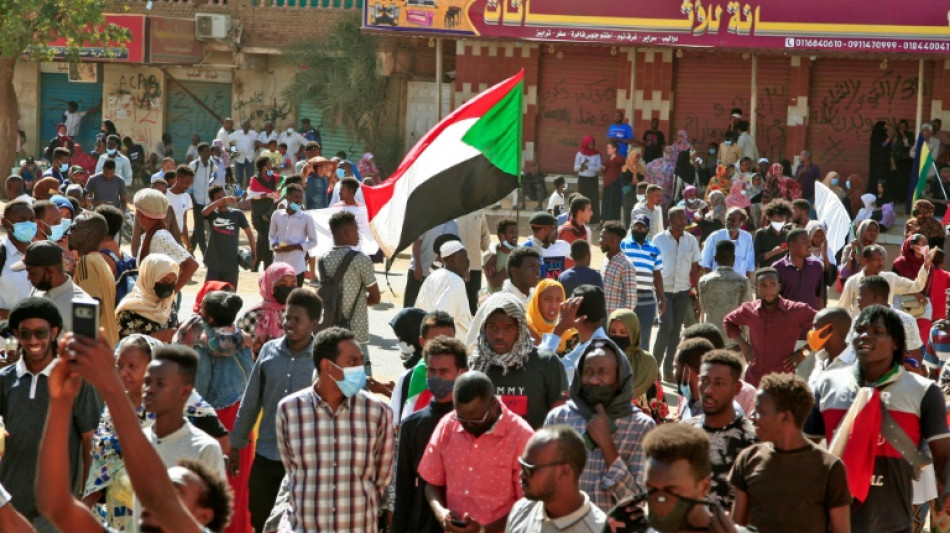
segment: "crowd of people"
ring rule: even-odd
[[[382,177],[369,159],[323,158],[319,142],[292,131],[254,130],[225,121],[213,147],[197,140],[191,163],[177,165],[170,139],[162,139],[161,169],[144,182],[122,157],[118,132],[106,132],[98,170],[87,181],[74,174],[68,141],[51,148],[54,172],[31,182],[16,174],[6,179],[0,252],[0,332],[9,338],[0,380],[0,413],[5,432],[0,463],[0,531],[335,532],[658,532],[918,531],[929,518],[930,531],[950,531],[950,440],[946,404],[950,394],[949,274],[942,269],[945,230],[927,199],[916,202],[899,255],[890,266],[879,236],[887,227],[876,199],[853,210],[837,174],[823,179],[852,213],[855,235],[841,251],[829,248],[826,224],[815,215],[815,182],[823,177],[806,149],[796,172],[760,157],[738,109],[721,144],[700,155],[680,131],[668,147],[656,123],[638,142],[619,112],[609,131],[606,158],[586,136],[577,155],[578,191],[567,195],[563,177],[546,207],[530,216],[530,235],[523,239],[516,220],[475,211],[428,230],[411,245],[402,307],[389,324],[405,370],[391,381],[372,375],[371,307],[382,299],[372,262],[359,248],[360,177],[373,183]],[[332,247],[317,257],[315,221],[306,210],[339,206],[329,219]],[[237,292],[240,265],[259,273],[259,300],[248,306]],[[199,251],[207,273],[192,309],[182,309],[182,291],[199,273]],[[127,248],[120,237],[130,203],[134,209],[132,242]],[[604,263],[592,264],[594,237]]]

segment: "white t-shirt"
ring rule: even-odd
[[[78,135],[79,131],[79,127],[83,117],[86,115],[86,112],[80,111],[74,112],[66,111],[64,112],[66,131],[67,136],[74,137]]]
[[[177,224],[180,229],[184,230],[184,220],[186,211],[192,209],[193,205],[193,202],[190,194],[186,192],[179,194],[173,192],[170,188],[166,193],[167,199],[175,214]]]
[[[563,195],[556,191],[553,192],[548,201],[547,210],[557,216],[563,211],[563,207],[565,203],[565,200]]]

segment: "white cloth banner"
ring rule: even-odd
[[[821,182],[815,181],[815,209],[817,213],[817,219],[827,227],[826,234],[830,254],[836,254],[849,240],[851,220],[843,204],[836,194]]]
[[[338,211],[346,210],[355,214],[359,229],[360,239],[359,250],[368,255],[372,255],[378,252],[379,248],[370,230],[367,211],[365,205],[356,207],[333,207],[321,209],[308,210],[305,212],[314,219],[317,233],[317,246],[311,250],[311,256],[323,257],[333,249],[333,238],[329,224],[331,216]]]

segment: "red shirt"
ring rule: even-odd
[[[763,308],[761,299],[745,303],[724,318],[724,322],[728,336],[734,338],[742,334],[741,326],[747,326],[749,330],[749,342],[757,356],[755,364],[748,367],[745,380],[757,388],[761,378],[769,373],[783,372],[782,362],[794,352],[796,341],[805,338],[805,334],[811,329],[816,311],[804,303],[791,301],[779,296],[777,306],[773,311],[767,311]]]

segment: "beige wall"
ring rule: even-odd
[[[165,92],[166,84],[161,70],[143,65],[128,65],[108,64],[104,66],[103,89],[103,104],[102,109],[103,119],[113,120],[119,132],[132,137],[134,141],[143,144],[147,152],[160,140],[164,125],[164,106],[166,101]]]
[[[245,55],[239,63],[239,67],[234,72],[234,79],[232,87],[232,117],[237,125],[246,118],[251,120],[251,128],[260,132],[266,120],[273,120],[276,131],[282,131],[285,127],[285,122],[294,120],[293,109],[283,96],[283,88],[292,80],[293,70],[283,65],[280,56]],[[299,125],[294,126],[299,130]]]
[[[39,152],[39,147],[45,145],[45,140],[37,139],[39,132],[39,63],[31,61],[20,60],[17,64],[14,73],[14,87],[17,94],[19,103],[20,121],[27,136],[27,140],[23,150],[28,154],[35,154]]]

